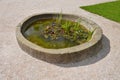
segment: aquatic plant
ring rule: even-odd
[[[33,34],[29,35],[27,39],[33,42],[38,45],[40,45],[44,47],[55,48],[63,48],[77,45],[81,44],[90,40],[94,31],[90,31],[85,28],[85,27],[80,24],[80,20],[81,21],[79,18],[76,22],[74,21],[67,20],[63,19],[62,14],[61,12],[56,19],[45,19],[35,22],[31,25],[29,25],[34,27],[32,28],[35,28],[30,30],[35,30]],[[35,35],[37,36],[34,36]]]

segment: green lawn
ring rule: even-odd
[[[120,23],[120,0],[116,1],[110,2],[98,4],[89,6],[83,6],[79,8],[81,8],[88,11],[99,15],[112,20]]]

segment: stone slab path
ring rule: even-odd
[[[0,0],[0,80],[120,80],[120,29],[120,24],[109,20],[97,15],[90,13],[79,8],[79,6],[82,6],[94,4],[111,1],[114,1],[112,0],[65,0],[16,0]],[[15,31],[17,24],[25,18],[31,15],[40,13],[51,12],[59,12],[62,10],[63,13],[67,13],[72,14],[81,15],[90,19],[94,21],[99,25],[100,25],[103,30],[103,35],[104,33],[103,40],[103,48],[99,53],[94,56],[77,63],[65,64],[53,64],[42,61],[32,57],[21,50],[17,43],[15,35]]]

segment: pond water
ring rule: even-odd
[[[88,31],[85,27],[81,25],[77,22],[66,20],[61,20],[61,21],[54,19],[43,19],[32,23],[25,32],[24,35],[26,38],[27,39],[35,44],[45,48],[55,49],[64,48],[75,46],[86,42],[91,39],[91,33],[93,32]]]

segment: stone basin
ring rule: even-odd
[[[72,20],[70,21],[75,21],[79,19],[80,20],[80,24],[84,26],[89,30],[92,31],[94,30],[92,37],[89,41],[79,45],[71,47],[59,49],[52,49],[44,48],[33,43],[27,40],[24,36],[24,34],[29,25],[34,22],[41,19],[48,19],[55,18],[60,14],[58,13],[45,13],[43,14],[39,14],[31,16],[25,19],[20,23],[19,24],[16,29],[16,37],[20,47],[21,47],[22,51],[23,50],[32,56],[41,60],[42,60],[52,63],[62,63],[77,62],[82,60],[88,57],[89,56],[91,56],[98,53],[101,50],[102,46],[102,29],[94,22],[84,17],[71,14],[61,14],[63,15],[63,19]]]

